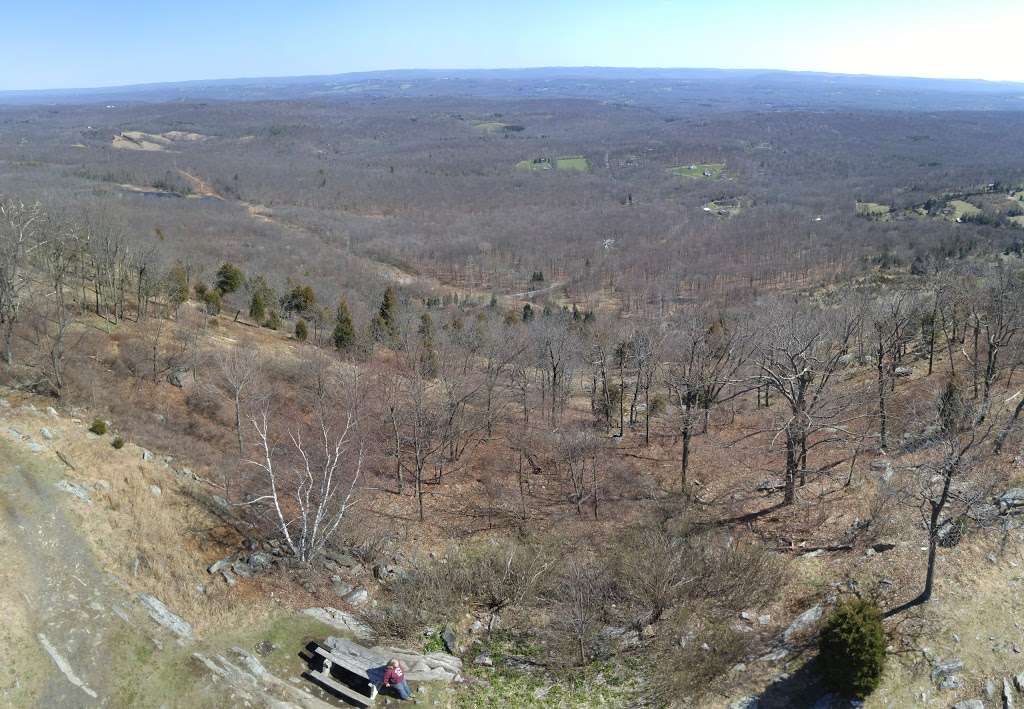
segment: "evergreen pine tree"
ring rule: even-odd
[[[834,690],[848,697],[863,699],[878,687],[884,670],[886,657],[886,641],[881,612],[877,604],[865,599],[852,599],[839,604],[826,621],[819,639],[822,670],[828,685]]]
[[[374,328],[375,336],[378,341],[385,341],[394,340],[397,336],[398,332],[397,319],[397,296],[393,287],[389,286],[385,291],[379,311],[374,320]]]
[[[253,293],[250,299],[249,312],[249,317],[258,322],[262,321],[266,314],[266,304],[263,299],[263,294],[257,291]]]
[[[238,290],[243,284],[245,280],[244,274],[240,269],[229,262],[225,262],[218,270],[216,274],[216,281],[215,285],[222,295],[230,294]]]
[[[355,336],[354,328],[346,301],[343,297],[339,302],[336,313],[335,324],[332,337],[335,347],[340,350],[347,350],[354,344]]]

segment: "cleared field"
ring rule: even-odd
[[[716,179],[720,178],[725,168],[725,163],[709,163],[699,164],[698,163],[674,167],[669,170],[672,174],[680,177],[693,178],[697,178]]]
[[[721,200],[710,201],[703,206],[704,211],[717,216],[724,217],[733,217],[742,212],[743,208],[742,200],[738,199],[725,199]]]
[[[963,218],[979,214],[982,210],[973,204],[964,200],[950,200],[943,211],[944,215],[953,220],[959,221]]]
[[[890,214],[891,209],[889,205],[871,202],[856,202],[856,210],[858,215],[877,217],[882,217]]]
[[[560,170],[582,172],[590,172],[590,165],[586,158],[582,156],[565,156],[556,159],[556,168]]]
[[[552,159],[544,157],[521,161],[514,166],[517,171],[542,171],[556,169],[561,171],[576,172],[590,172],[591,167],[588,160],[582,156],[563,156]]]

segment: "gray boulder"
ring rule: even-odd
[[[371,628],[351,614],[339,609],[328,607],[303,609],[304,614],[314,618],[325,624],[359,639],[365,640],[374,636]]]
[[[450,628],[446,628],[441,632],[440,636],[446,650],[453,655],[457,653],[457,638],[455,632]]]
[[[1003,493],[996,501],[1001,512],[1005,513],[1009,511],[1020,507],[1024,507],[1024,488],[1012,488]]]
[[[207,568],[208,574],[215,574],[225,568],[229,567],[234,560],[234,556],[229,556],[216,561]]]
[[[91,498],[87,489],[80,484],[64,479],[54,484],[56,488],[72,495],[87,503],[91,503]]]
[[[378,563],[373,566],[373,574],[375,579],[384,583],[404,574],[404,570],[400,566],[389,564]]]
[[[951,709],[985,709],[984,702],[980,699],[969,699],[956,702]]]
[[[269,554],[265,552],[254,552],[249,556],[248,563],[249,567],[255,572],[260,572],[269,569],[273,562],[273,557]]]
[[[780,478],[768,478],[759,483],[755,490],[759,492],[773,492],[785,488],[785,481]]]
[[[185,378],[189,370],[184,368],[175,368],[167,375],[167,381],[172,385],[179,388],[183,388],[185,384]]]
[[[962,681],[959,676],[956,675],[944,676],[939,683],[939,688],[942,690],[949,690],[960,689],[963,685]]]
[[[181,638],[190,640],[193,636],[192,628],[186,621],[172,612],[158,599],[148,594],[140,593],[137,598],[146,609],[152,619],[159,624]]]
[[[366,604],[369,600],[369,592],[364,588],[360,587],[355,589],[344,596],[342,600],[354,606],[361,606]]]
[[[913,370],[909,367],[904,366],[900,366],[893,369],[893,374],[895,377],[904,378],[912,376]]]
[[[935,663],[932,670],[931,677],[933,682],[938,682],[944,678],[952,675],[964,669],[964,662],[958,658],[953,658],[948,660]]]
[[[361,566],[360,561],[350,554],[330,551],[328,549],[323,555],[325,560],[331,562],[341,568],[352,569]]]
[[[824,610],[822,605],[818,604],[805,611],[796,618],[786,629],[783,634],[783,639],[787,644],[795,637],[808,630],[821,619]]]

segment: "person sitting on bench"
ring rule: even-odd
[[[411,698],[411,691],[405,678],[405,674],[398,659],[393,658],[388,663],[383,678],[383,688],[392,687],[395,691],[401,700],[407,700]]]

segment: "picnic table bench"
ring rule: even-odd
[[[312,668],[308,674],[319,683],[333,691],[368,707],[372,705],[378,693],[377,685],[381,680],[387,659],[361,652],[328,649],[316,643],[313,651],[315,658],[319,660],[320,669]]]

